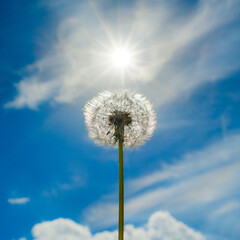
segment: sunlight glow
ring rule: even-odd
[[[118,48],[118,50],[117,48],[113,54],[112,58],[114,66],[121,68],[125,68],[131,64],[131,56],[130,52],[126,49],[122,48]]]

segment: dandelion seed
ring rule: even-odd
[[[120,90],[112,92],[104,91],[85,104],[84,108],[85,122],[89,131],[89,135],[97,144],[111,146],[117,146],[120,137],[122,138],[124,146],[130,148],[142,145],[152,134],[156,125],[156,116],[151,104],[146,98],[139,94],[125,90]],[[119,126],[116,134],[115,126]]]

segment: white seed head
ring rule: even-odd
[[[94,139],[96,143],[101,145],[116,146],[119,140],[116,136],[115,127],[113,119],[116,115],[116,113],[120,113],[125,117],[125,121],[122,125],[124,129],[123,143],[125,147],[132,147],[141,145],[151,136],[155,129],[156,125],[156,115],[153,109],[152,105],[146,98],[141,95],[131,91],[127,90],[118,90],[111,92],[105,90],[95,97],[86,103],[84,110],[85,122],[87,127],[89,131],[89,136]]]

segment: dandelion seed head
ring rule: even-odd
[[[105,90],[85,104],[84,110],[85,122],[89,131],[89,135],[97,144],[111,146],[116,146],[121,138],[121,132],[123,135],[123,145],[130,148],[142,145],[151,136],[155,129],[156,123],[156,115],[150,102],[146,98],[139,94],[128,90],[118,90],[110,92]],[[119,126],[119,130],[116,134],[116,126]]]

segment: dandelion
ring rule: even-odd
[[[152,134],[155,129],[156,123],[156,116],[151,104],[146,98],[139,94],[128,90],[117,90],[112,92],[106,91],[101,92],[98,96],[87,102],[84,108],[85,122],[88,128],[90,137],[98,144],[113,147],[118,146],[119,150],[119,230],[118,239],[123,240],[124,230],[124,187],[123,164],[123,147],[130,148],[142,145]]]

